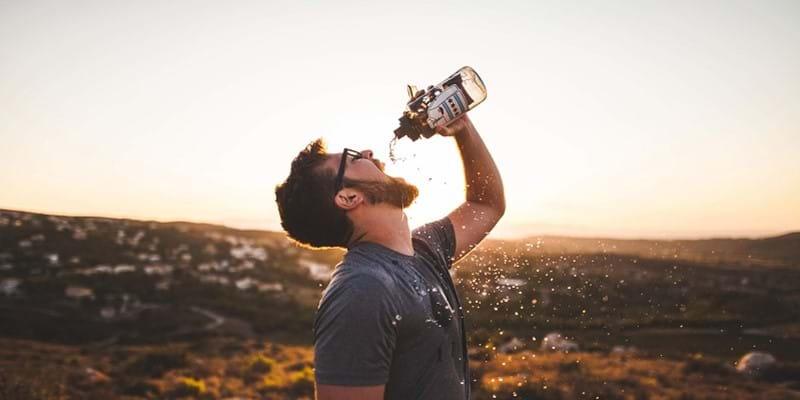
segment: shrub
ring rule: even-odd
[[[27,365],[17,369],[10,369],[0,368],[0,400],[13,400],[20,399],[33,400],[57,398],[62,398],[65,392],[64,388],[66,378],[62,371],[50,369],[40,369],[36,370],[30,369]]]
[[[205,394],[207,390],[206,385],[204,381],[195,379],[188,377],[179,378],[175,387],[170,394],[171,396],[178,397],[196,397]]]
[[[314,389],[314,370],[310,367],[305,367],[300,371],[292,372],[289,376],[289,381],[292,392],[296,395],[303,394],[312,394]]]
[[[580,363],[575,361],[569,361],[567,362],[563,362],[559,363],[558,367],[558,371],[563,374],[572,373],[581,373],[582,369]]]
[[[764,369],[760,374],[760,378],[765,381],[774,383],[779,382],[791,382],[800,383],[800,363],[778,363]]]
[[[273,391],[283,389],[286,383],[281,378],[281,376],[273,373],[268,375],[263,378],[260,386],[258,391],[264,392]]]
[[[732,369],[719,362],[712,361],[699,358],[692,358],[686,362],[682,369],[684,375],[696,374],[705,375],[713,375],[724,376],[732,374]]]
[[[123,368],[124,373],[132,375],[154,377],[159,377],[169,370],[180,368],[187,366],[188,362],[186,354],[182,350],[168,348],[153,351],[137,356]]]
[[[262,354],[257,354],[250,357],[247,367],[248,371],[252,373],[258,373],[262,374],[271,372],[277,364],[275,360],[268,357]]]
[[[159,386],[144,380],[134,379],[129,380],[123,380],[118,382],[119,389],[119,393],[131,396],[144,397],[151,398],[160,394],[160,390]]]

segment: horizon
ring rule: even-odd
[[[619,1],[600,4],[508,2],[490,7],[472,4],[408,2],[398,5],[344,3],[311,5],[292,2],[242,3],[232,6],[186,1],[135,4],[89,1],[75,5],[45,0],[0,4],[0,182],[0,207],[52,214],[209,223],[241,228],[281,231],[272,189],[287,176],[290,160],[313,138],[326,137],[331,153],[345,147],[374,150],[390,175],[403,177],[420,187],[420,199],[406,211],[412,227],[444,216],[464,200],[461,161],[452,139],[439,137],[412,142],[402,138],[397,148],[404,162],[388,162],[388,145],[406,101],[405,84],[422,87],[439,82],[465,64],[474,67],[486,84],[489,98],[469,114],[497,163],[506,186],[507,212],[489,238],[519,238],[540,235],[665,240],[773,236],[800,230],[800,73],[800,2],[709,1],[681,5]],[[461,33],[449,44],[432,43],[431,34],[408,21],[435,20],[442,29]]]
[[[516,236],[505,236],[491,233],[487,236],[487,240],[502,241],[522,241],[540,238],[559,238],[581,240],[647,241],[691,241],[714,240],[756,240],[767,239],[800,233],[800,229],[783,232],[747,235],[710,236],[684,237],[680,236],[670,237],[649,237],[635,236],[627,237],[594,235],[586,236],[552,233],[533,233]],[[276,229],[240,226],[218,222],[199,220],[165,220],[149,218],[137,218],[121,216],[110,216],[86,214],[70,214],[52,213],[20,209],[11,209],[0,207],[0,211],[23,213],[69,218],[75,218],[125,220],[144,222],[153,222],[161,224],[178,224],[182,223],[204,225],[210,225],[228,229],[243,231],[257,231],[286,234],[280,226]]]

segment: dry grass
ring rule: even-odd
[[[480,386],[476,398],[521,399],[545,399],[549,400],[570,399],[611,399],[628,400],[651,399],[787,399],[800,398],[800,392],[792,390],[785,384],[776,384],[740,377],[732,369],[717,362],[698,359],[682,361],[646,358],[632,355],[609,355],[598,353],[577,353],[569,354],[523,352],[518,354],[498,356],[484,364],[474,363],[473,368],[480,376]]]

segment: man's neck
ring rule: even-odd
[[[373,242],[384,246],[399,253],[411,256],[414,252],[407,218],[402,209],[383,204],[379,204],[365,209],[358,213],[354,213],[351,217],[355,226],[354,232],[352,237],[354,241],[349,244],[349,247],[358,242]]]

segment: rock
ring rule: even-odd
[[[560,333],[553,332],[546,335],[542,341],[541,350],[545,351],[562,352],[570,352],[579,350],[578,344],[563,337]]]
[[[84,367],[76,370],[70,374],[70,380],[73,385],[83,388],[91,388],[107,384],[112,381],[109,376],[91,367]]]
[[[611,354],[622,355],[636,354],[639,350],[634,346],[630,346],[616,345],[618,346],[613,346],[610,352]]]
[[[7,296],[11,296],[19,293],[19,287],[22,281],[20,279],[12,278],[7,278],[0,281],[0,293],[1,293]]]
[[[99,371],[92,368],[87,367],[85,370],[87,383],[92,384],[100,384],[110,382],[111,380],[107,375]]]
[[[498,351],[502,353],[510,353],[519,351],[525,349],[526,347],[525,343],[521,340],[515,337],[514,337],[504,344],[498,347]]]
[[[755,351],[745,354],[737,363],[736,370],[741,373],[751,375],[758,375],[765,369],[775,364],[777,360],[774,356],[768,353]]]

